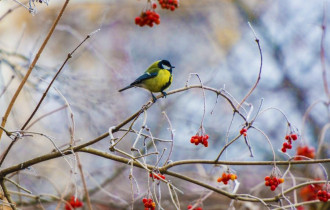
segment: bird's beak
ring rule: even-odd
[[[171,66],[171,68],[175,68],[175,66]]]

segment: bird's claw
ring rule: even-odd
[[[166,98],[167,94],[167,93],[162,91],[161,93],[162,93],[164,98]]]
[[[157,100],[157,99],[152,93],[152,100],[154,104]]]

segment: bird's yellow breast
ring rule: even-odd
[[[145,88],[151,91],[152,92],[160,92],[168,88],[170,85],[172,81],[172,77],[171,73],[167,70],[160,69],[157,76],[143,81],[141,87]]]

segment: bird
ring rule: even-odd
[[[152,96],[153,102],[156,102],[156,97],[152,94],[156,92],[161,92],[165,98],[168,94],[164,91],[171,85],[173,77],[172,74],[172,69],[175,68],[168,60],[159,60],[157,61],[156,61],[148,67],[146,71],[133,82],[129,85],[117,91],[121,92],[130,88],[135,87],[140,87],[149,90]]]

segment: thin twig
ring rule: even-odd
[[[329,104],[330,102],[330,95],[329,86],[327,80],[326,70],[325,55],[325,44],[326,30],[327,24],[326,26],[327,20],[326,21],[327,17],[326,18],[327,11],[327,1],[324,1],[323,13],[322,30],[322,34],[320,46],[321,50],[320,49],[320,54],[322,69],[322,76],[324,88],[328,101]]]
[[[15,10],[21,7],[21,5],[17,5],[9,9],[0,17],[0,21],[2,21],[4,18]]]
[[[258,77],[255,83],[248,93],[247,94],[239,104],[237,107],[237,110],[239,110],[242,105],[246,100],[252,93],[254,91],[258,84],[261,78],[262,68],[263,63],[263,59],[262,52],[259,39],[258,39],[254,30],[251,24],[250,23],[249,21],[248,24],[251,29],[253,33],[255,38],[255,42],[257,43],[259,51],[260,57],[260,65]]]
[[[30,194],[32,194],[32,192],[23,187],[17,183],[12,180],[5,177],[4,176],[4,180],[9,182],[13,184],[18,188]]]
[[[0,94],[0,99],[2,96],[6,91],[15,77],[13,74],[8,82],[3,88],[2,92]]]
[[[68,61],[70,59],[71,59],[74,53],[85,41],[91,37],[90,35],[87,35],[83,41],[79,44],[78,45],[73,51],[69,53],[66,59],[63,63],[62,65],[57,72],[49,84],[42,96],[34,110],[22,127],[21,131],[22,130],[24,130],[33,117],[35,115],[43,101],[47,94],[50,88],[58,76],[61,72]]]
[[[67,106],[67,104],[66,104],[62,106],[47,113],[39,117],[29,124],[26,128],[27,131],[29,128],[30,128],[36,123],[42,119],[59,111],[66,108]]]
[[[90,197],[88,191],[86,180],[84,174],[81,162],[79,156],[79,154],[76,154],[78,167],[81,177],[81,179],[82,181],[85,194],[85,196],[87,203],[88,209],[91,210],[93,209],[91,204]]]
[[[28,70],[16,91],[10,102],[2,119],[1,127],[5,127],[8,117],[13,107],[16,100],[22,89],[29,77],[36,64],[44,49],[53,33],[55,28],[62,16],[69,2],[69,0],[66,0],[60,12],[54,22],[44,41],[38,51],[34,59],[30,65]],[[2,136],[3,131],[1,129],[0,131],[0,141]]]
[[[173,149],[174,145],[174,134],[171,122],[167,115],[165,111],[162,112],[162,113],[165,117],[169,125],[169,129],[171,134],[171,140],[172,140],[170,149],[169,154],[165,162],[164,161],[164,165],[166,165],[170,159]]]
[[[10,193],[8,191],[6,185],[5,187],[4,179],[2,179],[1,181],[0,179],[0,184],[2,188],[3,193],[7,200],[13,210],[16,210],[16,206],[13,202],[11,198]]]

